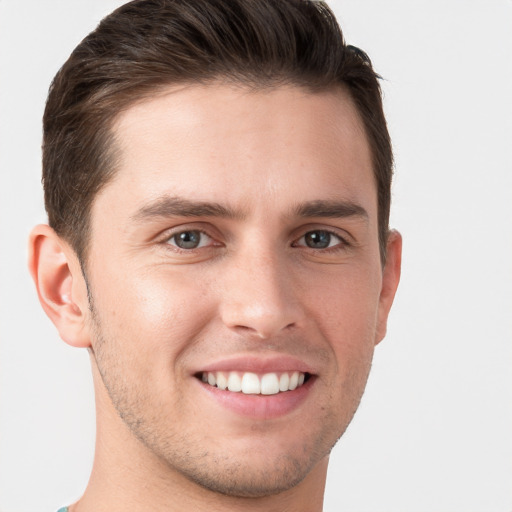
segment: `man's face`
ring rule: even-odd
[[[377,200],[369,147],[356,110],[343,90],[312,94],[293,87],[254,92],[220,85],[168,89],[167,93],[129,108],[114,126],[122,160],[116,177],[99,193],[92,207],[92,238],[87,264],[92,313],[89,320],[92,348],[101,379],[96,380],[98,391],[109,397],[105,410],[113,405],[122,420],[99,409],[98,422],[110,422],[110,430],[128,428],[148,460],[158,458],[167,468],[213,490],[238,496],[260,496],[291,488],[322,463],[349,423],[357,407],[367,379],[375,343],[380,340],[389,307],[380,300],[382,277],[377,230]]]

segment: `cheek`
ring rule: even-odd
[[[93,296],[103,335],[120,354],[122,360],[130,360],[132,365],[153,369],[152,373],[160,374],[162,378],[170,375],[169,366],[173,366],[175,371],[179,371],[180,355],[184,350],[194,344],[211,315],[213,309],[209,295],[204,288],[198,288],[197,281],[178,275],[169,275],[161,270],[157,272],[135,272],[125,279],[111,275],[108,287],[93,286]],[[96,282],[104,282],[98,274]]]
[[[345,267],[316,281],[316,286],[309,286],[310,291],[308,300],[311,317],[318,319],[319,326],[326,338],[330,340],[335,344],[359,346],[361,340],[372,337],[376,329],[377,321],[381,279],[379,270],[373,272],[368,268],[353,268]]]
[[[356,284],[345,280],[343,289],[337,288],[337,293],[333,295],[332,307],[328,307],[321,323],[318,328],[328,343],[331,354],[333,372],[329,373],[326,383],[326,388],[329,396],[328,403],[332,404],[332,410],[336,428],[342,427],[339,436],[350,422],[358,407],[366,385],[373,357],[378,305],[378,294],[373,286],[360,280]]]
[[[316,319],[316,328],[323,339],[327,341],[334,369],[328,386],[336,393],[342,393],[344,397],[339,397],[333,403],[344,404],[351,403],[356,406],[364,389],[373,356],[377,324],[380,289],[380,275],[378,271],[372,273],[369,269],[359,272],[347,268],[340,270],[339,274],[323,282],[324,293],[316,292],[310,305],[316,311],[310,311],[309,316]]]

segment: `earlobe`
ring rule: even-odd
[[[379,303],[378,319],[375,343],[376,345],[384,338],[387,328],[387,320],[395,295],[400,280],[401,268],[402,242],[402,238],[399,231],[391,230],[388,237],[386,262],[383,270],[382,281],[382,285]]]
[[[57,328],[62,339],[68,344],[78,347],[90,347],[90,341],[87,328],[86,316],[88,312],[87,290],[77,257],[67,243],[60,238],[49,225],[38,225],[32,230],[29,240],[29,270],[34,280],[41,305],[48,316]]]

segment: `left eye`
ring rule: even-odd
[[[296,245],[305,246],[315,249],[324,249],[333,247],[345,241],[335,234],[325,230],[313,230],[315,231],[310,231],[300,238]]]
[[[210,244],[212,240],[208,235],[201,231],[197,230],[187,230],[175,234],[170,237],[167,242],[168,244],[173,245],[181,249],[195,249],[200,248],[206,246]]]

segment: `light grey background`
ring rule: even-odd
[[[366,50],[384,78],[385,104],[396,153],[396,175],[392,222],[404,235],[403,276],[386,339],[377,349],[373,369],[359,413],[332,455],[324,510],[331,512],[512,512],[512,0],[337,0],[332,2],[348,41]],[[26,268],[26,241],[31,226],[45,220],[39,183],[41,119],[48,84],[73,48],[120,0],[0,0],[0,511],[5,512],[53,511],[79,497],[87,482],[93,456],[94,420],[92,388],[87,351],[69,348],[59,337],[40,307]]]

